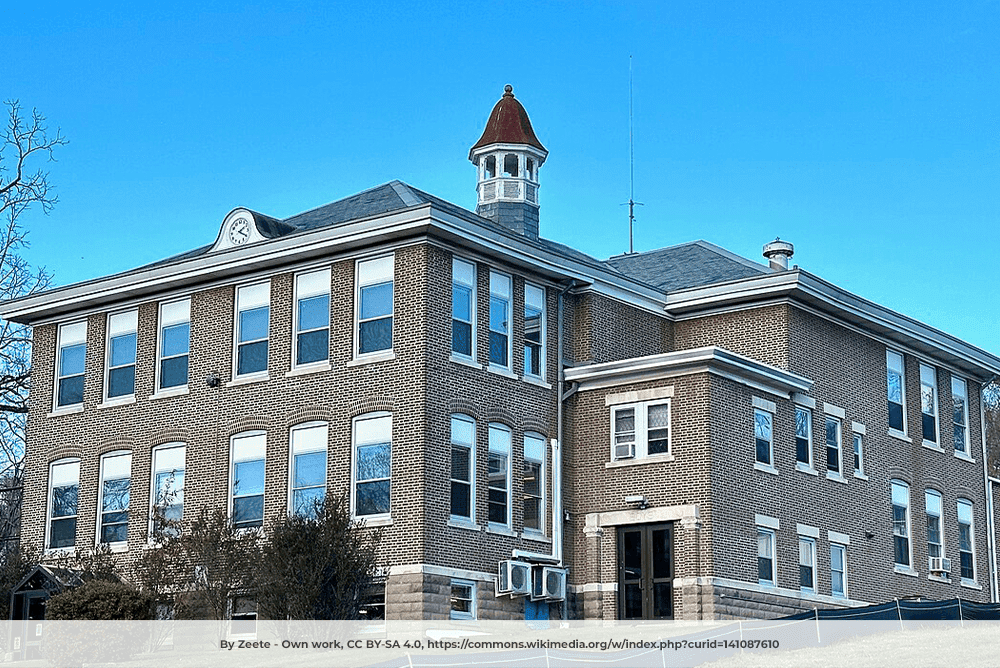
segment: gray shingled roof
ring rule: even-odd
[[[622,274],[662,290],[669,291],[701,286],[771,273],[771,268],[739,256],[713,244],[700,240],[679,245],[647,252],[613,256],[606,261]]]

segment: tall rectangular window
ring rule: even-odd
[[[330,302],[331,270],[328,268],[295,275],[294,349],[293,353],[294,367],[325,362],[329,356]]]
[[[937,395],[936,373],[934,368],[920,363],[921,398],[922,430],[923,441],[937,443],[938,439],[937,418],[937,408],[938,404]]]
[[[453,258],[452,305],[452,353],[471,359],[475,358],[475,339],[477,314],[476,305],[476,268],[474,264],[457,258]]]
[[[160,446],[153,450],[153,537],[163,532],[176,533],[183,518],[184,496],[184,480],[186,445],[174,443]]]
[[[799,536],[799,570],[800,590],[807,592],[815,592],[816,586],[816,549],[815,551],[816,544],[814,538],[803,536]]]
[[[394,304],[394,254],[376,259],[357,261],[357,289],[355,297],[357,318],[357,355],[364,355],[392,349]]]
[[[231,443],[231,504],[233,525],[237,528],[250,528],[262,526],[264,510],[266,435],[261,432],[233,436]]]
[[[509,369],[510,365],[510,313],[511,277],[492,271],[490,271],[490,331],[489,336],[490,364]]]
[[[319,505],[325,500],[326,484],[328,425],[324,422],[300,425],[293,428],[290,435],[291,455],[290,473],[291,483],[290,488],[289,511],[293,514],[314,518]]]
[[[78,501],[80,460],[64,460],[52,464],[50,468],[49,499],[49,517],[48,548],[58,548],[73,547],[75,543]]]
[[[886,353],[887,361],[887,382],[888,416],[889,427],[900,432],[905,432],[905,379],[903,355],[887,349]]]
[[[854,432],[852,436],[854,456],[854,472],[856,476],[865,476],[864,453],[864,435],[860,433]]]
[[[830,416],[826,416],[826,435],[827,467],[828,473],[836,475],[842,475],[841,456],[841,423],[839,419]]]
[[[451,415],[451,512],[451,517],[472,522],[474,515],[473,493],[475,474],[475,423],[468,415]]]
[[[795,410],[796,432],[795,431],[796,444],[796,462],[806,467],[812,468],[812,412],[807,408],[796,405]]]
[[[968,423],[968,402],[967,387],[965,381],[952,375],[951,382],[953,405],[953,442],[955,451],[969,456]]]
[[[87,324],[85,321],[60,326],[59,331],[57,383],[57,396],[56,407],[65,407],[83,403],[85,368]]]
[[[524,375],[539,378],[544,377],[545,357],[545,292],[544,288],[525,283],[524,330]]]
[[[544,533],[544,497],[545,481],[544,477],[545,469],[545,439],[539,434],[526,433],[524,439],[523,491],[524,496],[523,511],[524,530],[527,532]]]
[[[975,581],[974,535],[973,522],[973,506],[971,501],[960,498],[957,502],[959,537],[960,572],[962,580]]]
[[[772,430],[773,420],[773,416],[770,412],[757,408],[754,411],[754,427],[756,458],[756,462],[770,466],[772,463],[772,440],[773,434]]]
[[[935,490],[929,489],[925,493],[925,504],[927,520],[927,532],[928,554],[929,558],[944,557],[941,519],[942,517],[942,498],[941,493]]]
[[[190,343],[190,298],[160,304],[158,348],[159,357],[158,364],[158,390],[187,385],[188,380]]]
[[[488,519],[491,524],[510,526],[510,471],[511,433],[508,428],[500,424],[490,424],[488,433],[489,449],[488,472]]]
[[[106,397],[110,399],[134,395],[137,335],[137,310],[108,315],[108,331]]]
[[[101,460],[100,514],[99,543],[127,543],[131,478],[131,462],[132,456],[130,452],[106,454]]]
[[[388,516],[390,513],[392,442],[392,415],[364,415],[355,419],[353,437],[355,457],[354,495],[354,515],[358,517]]]
[[[237,291],[237,337],[236,376],[267,373],[268,364],[268,350],[270,281],[241,287]]]
[[[831,546],[831,595],[840,598],[847,598],[847,551],[845,545],[833,543]]]
[[[910,544],[909,487],[901,481],[892,480],[891,487],[894,551],[894,561],[896,565],[909,567],[911,563]]]
[[[775,534],[773,530],[758,527],[757,531],[758,547],[758,576],[759,584],[771,586],[775,586],[775,566],[774,562],[775,544]]]

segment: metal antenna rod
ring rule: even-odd
[[[633,87],[632,64],[632,56],[630,53],[629,64],[629,134],[630,156],[630,197],[627,203],[629,207],[629,254],[634,253],[633,234],[633,228],[635,219],[634,210],[635,205],[643,205],[642,203],[634,201],[634,153],[633,112]]]

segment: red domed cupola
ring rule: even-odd
[[[538,172],[548,153],[536,136],[524,107],[514,98],[512,87],[508,84],[502,97],[494,107],[482,136],[470,150],[469,158],[478,168],[478,198],[476,212],[513,231],[533,239],[538,238]]]

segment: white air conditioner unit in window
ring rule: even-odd
[[[951,564],[950,559],[939,557],[929,557],[929,570],[933,573],[943,573],[948,574],[951,570]]]
[[[567,569],[545,566],[534,568],[533,575],[533,583],[531,599],[534,601],[543,600],[559,601],[565,599],[567,573]]]
[[[615,460],[634,458],[635,456],[635,442],[629,443],[621,443],[615,445]]]
[[[496,590],[497,595],[506,594],[512,596],[525,596],[530,594],[532,584],[530,563],[512,560],[506,560],[499,563],[498,575]]]

